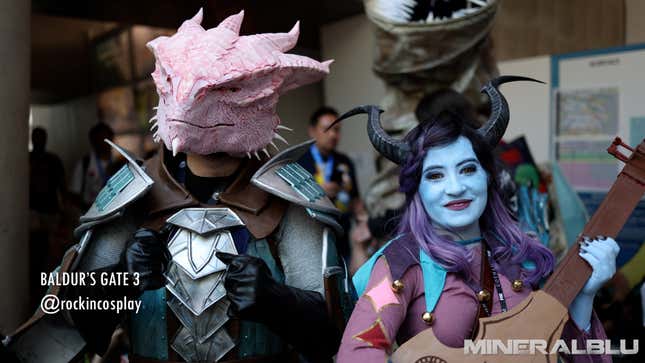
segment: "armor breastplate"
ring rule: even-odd
[[[229,208],[185,208],[172,216],[166,221],[178,228],[169,241],[168,248],[173,257],[167,272],[167,288],[171,295],[168,301],[168,305],[182,325],[171,341],[171,346],[186,362],[213,362],[220,359],[236,345],[223,326],[228,320],[227,311],[229,302],[225,296],[224,277],[226,266],[215,255],[216,251],[238,254],[230,229],[235,227],[244,225],[241,219]]]

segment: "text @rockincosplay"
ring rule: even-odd
[[[43,272],[41,275],[41,285],[51,288],[57,286],[63,287],[76,286],[135,287],[140,284],[140,278],[139,273],[115,272],[57,272],[47,273]],[[42,311],[47,314],[54,314],[64,310],[93,310],[114,311],[118,314],[124,311],[132,311],[138,314],[142,301],[130,299],[126,297],[110,300],[98,300],[80,296],[74,298],[66,299],[48,292],[41,300],[40,306]]]

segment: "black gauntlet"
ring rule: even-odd
[[[272,278],[269,269],[264,261],[255,257],[244,255],[235,255],[218,252],[217,257],[228,265],[225,282],[227,296],[230,300],[229,315],[265,324],[273,331],[282,337],[300,353],[308,359],[315,360],[330,358],[336,354],[340,343],[341,333],[337,328],[328,315],[324,298],[318,292],[299,289],[279,283]]]
[[[72,286],[67,289],[65,297],[69,300],[80,298],[86,301],[95,300],[120,300],[125,297],[129,299],[137,299],[146,290],[153,290],[165,286],[165,280],[164,273],[170,258],[166,243],[168,237],[169,229],[165,227],[161,232],[145,229],[138,229],[127,243],[119,263],[94,271],[98,277],[101,273],[127,272],[130,277],[128,282],[132,283],[136,281],[133,275],[138,274],[138,285],[118,286],[105,286],[100,283],[90,286]],[[123,315],[111,310],[75,310],[70,312],[71,318],[92,351],[102,355],[107,349],[116,326],[120,323]]]

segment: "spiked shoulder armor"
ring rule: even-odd
[[[309,148],[314,141],[311,140],[286,149],[273,157],[254,174],[251,180],[252,184],[269,193],[305,208],[309,216],[333,228],[338,234],[342,234],[342,228],[336,219],[340,213],[310,173],[296,162]]]
[[[85,231],[105,222],[109,221],[122,215],[126,207],[144,195],[153,186],[153,181],[146,173],[135,157],[129,154],[126,150],[111,142],[106,140],[110,145],[126,159],[126,164],[108,180],[106,184],[97,196],[94,202],[87,212],[80,219],[81,225],[74,231],[77,237],[82,235]]]

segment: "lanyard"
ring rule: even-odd
[[[333,155],[330,154],[327,159],[327,161],[323,161],[323,158],[315,144],[311,144],[310,151],[314,160],[316,164],[316,168],[323,171],[323,182],[330,182],[333,171],[333,166],[334,160]]]
[[[491,252],[489,248],[485,245],[485,250],[489,264],[494,283],[495,287],[497,291],[501,307],[501,312],[506,312],[508,309],[507,305],[498,274],[497,273],[493,266],[493,260]],[[483,300],[481,303],[482,308],[487,316],[491,316],[491,311],[489,311],[488,307]]]

